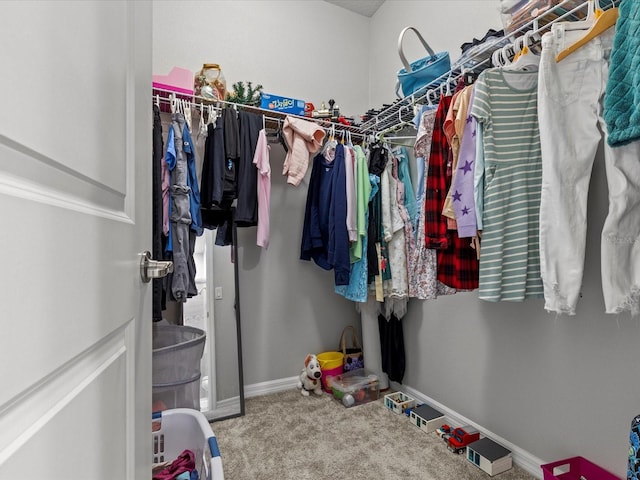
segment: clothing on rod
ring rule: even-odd
[[[601,234],[601,275],[606,313],[638,312],[640,303],[640,192],[640,142],[636,141],[613,147],[609,143],[607,125],[603,117],[603,93],[606,89],[614,35],[614,29],[607,30],[560,62],[554,61],[557,52],[584,34],[580,31],[564,31],[552,28],[552,32],[544,35],[540,74],[540,101],[539,105],[540,137],[542,149],[542,191],[540,219],[541,267],[544,286],[545,310],[573,315],[580,295],[585,257],[588,189],[593,164],[600,140],[604,139],[604,157],[609,195],[609,210]]]

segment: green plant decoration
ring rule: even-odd
[[[233,92],[227,92],[226,99],[227,101],[241,104],[255,106],[260,103],[260,97],[263,86],[259,83],[254,89],[252,82],[248,81],[245,86],[244,82],[240,81],[233,84],[232,86]]]

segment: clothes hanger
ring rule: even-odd
[[[218,110],[212,105],[208,105],[209,110],[208,123],[213,123],[215,128],[215,123],[218,117]]]
[[[495,67],[499,67],[503,66],[501,59],[501,48],[497,48],[492,54],[492,58],[491,56],[493,66]]]
[[[337,145],[337,141],[335,139],[335,126],[336,125],[332,124],[329,130],[329,134],[327,140],[322,148],[321,152],[327,161],[333,161],[335,153],[335,149]]]
[[[205,111],[204,105],[201,101],[199,109],[200,113],[199,131],[198,135],[206,136],[208,132],[207,129],[207,121],[206,123],[204,119]]]
[[[159,94],[156,94],[155,99],[155,104],[159,109],[160,107],[160,101]]]
[[[509,51],[511,47],[511,44],[507,44],[501,48],[500,50],[500,54],[502,61],[501,66],[504,67],[510,66],[511,62],[509,58]]]
[[[503,67],[504,70],[509,71],[537,71],[540,63],[540,56],[533,53],[529,47],[529,40],[531,36],[531,32],[527,32],[522,38],[523,47],[516,56],[511,64]]]
[[[511,62],[512,63],[513,63],[523,54],[524,44],[524,36],[529,32],[527,32],[523,35],[514,39],[512,43],[512,51],[514,52],[514,56]]]
[[[432,104],[431,95],[435,92],[431,89],[429,89],[426,93],[427,104],[429,107],[433,107],[433,102]]]
[[[603,11],[598,2],[598,8],[593,7],[596,0],[589,0],[589,12],[587,17],[587,21],[589,30],[579,40],[561,52],[556,57],[556,62],[560,61],[596,37],[616,24],[619,14],[618,8],[613,8]],[[580,24],[584,22],[572,22],[567,25],[576,24]],[[592,17],[590,20],[589,13]]]
[[[171,93],[173,94],[170,94],[170,110],[171,114],[175,114],[176,112],[176,101],[175,94]]]
[[[446,82],[446,96],[450,96],[452,95],[451,90],[451,71],[450,69]]]
[[[596,19],[596,12],[599,8],[599,3],[597,9],[594,2],[597,0],[587,0],[587,16],[583,20],[573,21],[558,22],[557,25],[561,26],[565,31],[585,30],[591,27],[594,23]]]
[[[191,103],[188,101],[183,99],[183,111],[185,118],[185,120],[189,129],[192,129],[192,118]]]

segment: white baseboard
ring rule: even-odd
[[[421,392],[409,386],[391,382],[391,389],[398,391],[402,391],[414,398],[420,402],[425,403],[439,410],[444,414],[446,419],[454,425],[469,425],[475,428],[485,436],[489,437],[506,448],[511,450],[513,462],[536,478],[543,478],[542,470],[540,466],[545,462],[526,451],[490,431],[429,397]]]
[[[249,398],[267,394],[270,394],[297,388],[298,376],[285,378],[272,381],[262,382],[255,384],[245,385],[244,398]],[[229,398],[217,401],[215,410],[207,414],[208,419],[211,420],[237,414],[240,407],[240,396],[235,396]]]
[[[220,418],[224,418],[229,417],[233,415],[238,415],[240,412],[240,400],[239,396],[235,396],[227,399],[222,400],[217,402],[215,410],[206,413],[207,419],[210,421],[216,420]]]
[[[292,377],[246,385],[244,390],[245,398],[249,398],[262,395],[280,392],[297,388],[298,376],[294,376]]]

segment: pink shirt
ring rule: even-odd
[[[270,204],[271,174],[269,153],[270,147],[268,144],[265,130],[261,129],[259,134],[253,161],[258,170],[257,192],[258,202],[257,246],[267,249],[269,244],[270,224],[269,214],[270,210]]]
[[[284,137],[289,149],[286,155],[283,167],[283,175],[288,177],[287,182],[292,185],[298,186],[304,177],[307,171],[309,163],[309,156],[319,150],[325,137],[325,131],[315,123],[294,117],[286,116],[282,129]]]

